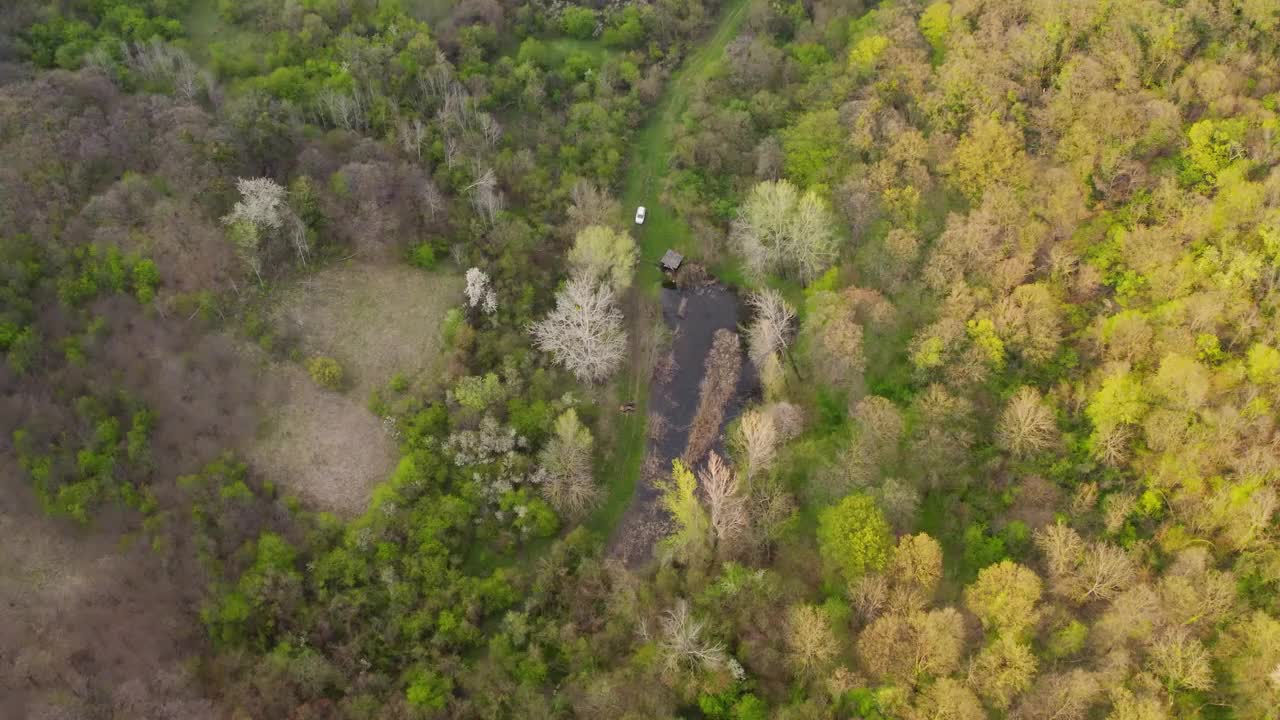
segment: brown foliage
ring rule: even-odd
[[[711,349],[705,361],[703,378],[699,390],[699,404],[689,432],[686,448],[683,454],[686,463],[691,465],[701,459],[711,448],[718,438],[723,424],[725,407],[734,394],[741,371],[741,350],[737,334],[729,330],[722,329],[716,331]]]

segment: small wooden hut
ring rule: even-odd
[[[678,271],[684,259],[682,255],[669,248],[660,260],[660,265],[663,271],[669,273],[674,273]]]

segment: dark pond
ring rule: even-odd
[[[661,299],[663,320],[671,335],[667,353],[661,353],[649,390],[649,438],[646,458],[631,504],[619,525],[610,546],[611,554],[633,566],[643,564],[653,557],[654,544],[666,533],[666,515],[659,503],[660,493],[654,482],[668,478],[673,460],[681,456],[687,445],[691,426],[697,410],[705,360],[711,348],[716,331],[723,329],[737,331],[746,317],[737,293],[718,283],[686,289],[663,287]],[[723,431],[758,391],[758,376],[746,356],[744,342],[740,376],[735,394],[725,407],[721,435],[714,449],[723,454]]]

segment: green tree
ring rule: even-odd
[[[839,120],[839,113],[834,108],[807,113],[802,116],[797,123],[783,132],[782,141],[785,154],[785,166],[787,177],[801,187],[807,188],[830,183],[842,175],[840,159],[846,133]]]
[[[627,232],[620,232],[605,226],[596,225],[585,228],[577,234],[568,258],[572,272],[578,277],[585,277],[597,282],[608,282],[616,292],[627,290],[631,285],[639,255],[635,242]]]
[[[817,534],[820,552],[828,566],[840,572],[848,580],[855,580],[866,573],[884,569],[891,557],[893,540],[889,525],[872,498],[867,495],[855,493],[846,497],[834,506],[821,512]]]
[[[676,558],[691,565],[700,564],[709,558],[711,547],[711,526],[709,516],[697,498],[697,480],[691,469],[678,459],[673,461],[672,481],[663,484],[661,500],[663,506],[671,516],[675,524],[673,532],[663,542],[663,547]]]
[[[976,580],[964,592],[965,603],[979,618],[984,628],[994,632],[1016,635],[1037,622],[1036,605],[1041,597],[1042,583],[1034,571],[1008,560],[981,569]]]
[[[576,6],[571,6],[564,9],[561,15],[561,27],[564,33],[571,37],[584,40],[592,37],[595,33],[597,21],[596,13],[592,9]]]
[[[940,55],[944,50],[946,39],[950,32],[951,18],[951,5],[947,2],[934,2],[925,9],[920,18],[919,25],[921,33],[933,49],[936,55]]]

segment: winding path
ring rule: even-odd
[[[641,253],[641,263],[637,275],[632,303],[628,310],[633,339],[645,335],[641,324],[657,322],[662,275],[655,262],[667,248],[688,248],[693,234],[674,210],[660,203],[660,192],[669,169],[672,133],[698,83],[705,78],[730,41],[736,37],[747,17],[752,0],[726,0],[713,32],[669,79],[663,94],[645,125],[635,134],[621,198],[626,221],[630,224],[636,206],[647,206],[646,225],[633,228]],[[607,473],[607,500],[589,525],[606,537],[611,537],[635,495],[646,450],[650,372],[648,363],[638,362],[623,382],[623,399],[635,402],[635,411],[623,420],[613,461]]]

